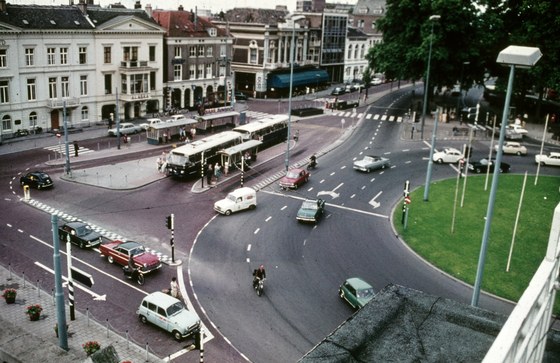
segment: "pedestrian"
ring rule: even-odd
[[[191,139],[194,140],[195,138],[196,132],[196,128],[193,127],[193,129],[192,127],[190,131],[191,135]]]
[[[173,277],[170,283],[170,293],[172,297],[178,298],[179,296],[179,289],[176,279],[177,281],[176,277]]]
[[[163,143],[167,143],[167,140],[168,136],[166,131],[164,131],[163,136]]]
[[[297,143],[298,142],[299,136],[299,130],[296,130],[294,137],[294,139]]]
[[[212,180],[213,175],[213,171],[212,164],[210,163],[207,168],[207,176],[206,174],[207,180],[207,184],[210,185]]]
[[[77,157],[78,157],[79,150],[79,146],[77,141],[76,140],[73,142],[74,150],[74,156]]]
[[[160,157],[158,157],[157,162],[157,166],[158,172],[160,172],[161,173],[163,168],[161,167],[163,167],[163,163],[164,163],[162,158]]]

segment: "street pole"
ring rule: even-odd
[[[118,92],[118,88],[115,88],[116,96],[116,107],[115,114],[116,112],[116,117],[117,143],[117,148],[119,149],[121,148],[120,141],[120,122],[119,107]]]
[[[244,181],[244,168],[245,160],[243,154],[241,156],[241,177],[240,186],[243,187]]]
[[[424,131],[425,120],[427,109],[428,98],[429,86],[430,68],[432,51],[433,33],[434,24],[433,20],[438,20],[442,16],[438,15],[433,15],[428,18],[431,22],[431,28],[429,48],[429,53],[428,58],[426,75],[425,82],[424,99],[422,115],[421,128],[421,138],[423,141]]]
[[[64,127],[65,149],[65,172],[67,176],[71,174],[70,163],[69,149],[68,138],[68,127],[67,123],[66,106],[66,101],[63,101],[63,121]]]
[[[439,114],[439,109],[435,111],[434,122],[434,126],[432,134],[431,146],[427,170],[424,194],[423,199],[424,201],[428,201],[429,193],[429,189],[431,178],[433,163],[433,157],[435,146],[436,137],[438,124]]]
[[[64,293],[62,287],[62,278],[60,258],[60,243],[58,229],[58,218],[55,214],[51,214],[51,225],[53,240],[53,262],[55,282],[55,300],[59,341],[59,346],[68,352],[68,337],[66,327],[65,305],[64,300]]]
[[[69,232],[67,235],[66,249],[67,255],[67,263],[68,285],[68,297],[69,301],[70,317],[71,321],[75,321],[74,293],[73,281],[72,274],[72,262],[71,258],[72,254],[71,249],[71,238]]]

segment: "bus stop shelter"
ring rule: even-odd
[[[148,128],[147,133],[147,140],[149,144],[157,145],[172,142],[183,141],[181,129],[185,133],[184,137],[190,134],[190,128],[195,127],[197,120],[185,118],[185,119],[170,121],[156,124],[153,126]]]
[[[219,152],[220,156],[221,165],[225,166],[227,165],[229,169],[234,165],[240,166],[242,156],[246,159],[246,163],[249,164],[254,161],[256,161],[258,149],[262,142],[258,140],[250,140],[240,144],[230,147]]]
[[[204,133],[207,132],[212,132],[216,130],[222,129],[228,126],[234,127],[237,126],[240,113],[235,111],[226,111],[228,112],[223,112],[206,114],[202,116],[198,116],[197,120],[198,120],[196,128]]]

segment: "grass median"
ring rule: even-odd
[[[513,301],[519,300],[545,255],[550,233],[554,209],[560,202],[560,178],[556,177],[539,176],[537,185],[535,187],[535,176],[527,176],[523,198],[521,199],[525,175],[501,174],[499,180],[488,241],[482,285],[483,290]],[[432,264],[453,276],[474,286],[492,180],[491,173],[487,182],[485,175],[469,176],[464,189],[465,178],[431,182],[429,192],[429,201],[423,202],[424,186],[420,187],[411,193],[406,231],[402,222],[402,208],[396,208],[394,216],[395,228],[410,247]],[[560,303],[556,302],[554,311],[555,315],[560,313]],[[506,270],[513,240],[513,247],[508,271]],[[513,234],[517,219],[517,227],[514,239]]]

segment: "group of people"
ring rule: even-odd
[[[216,162],[213,167],[211,163],[209,163],[206,172],[206,176],[208,185],[210,185],[213,181],[217,182],[221,176],[222,174],[227,175],[229,171],[229,169],[228,165],[224,165],[223,167],[218,163]]]

